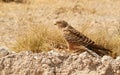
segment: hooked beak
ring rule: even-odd
[[[53,25],[58,25],[56,23]]]

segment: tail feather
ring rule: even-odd
[[[99,55],[102,56],[107,55],[109,55],[113,52],[111,51],[110,50],[105,48],[102,46],[94,44],[90,44],[92,45],[88,45],[87,48],[93,51]]]

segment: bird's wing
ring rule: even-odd
[[[87,37],[83,34],[73,28],[74,27],[69,26],[68,30],[79,39],[80,40],[78,40],[80,44],[86,46],[90,44],[93,44],[95,42],[93,41]]]

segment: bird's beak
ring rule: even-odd
[[[53,25],[58,25],[56,23]]]

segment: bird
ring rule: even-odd
[[[74,28],[69,24],[65,21],[63,20],[58,20],[60,21],[56,21],[54,25],[56,25],[61,32],[61,33],[67,44],[68,50],[70,51],[77,52],[81,50],[83,50],[81,52],[85,51],[85,50],[94,56],[94,55],[95,54],[91,53],[91,51],[97,54],[97,55],[103,57],[101,56],[108,55],[111,53],[111,50],[107,49],[102,46],[97,44],[92,40],[85,35]]]

